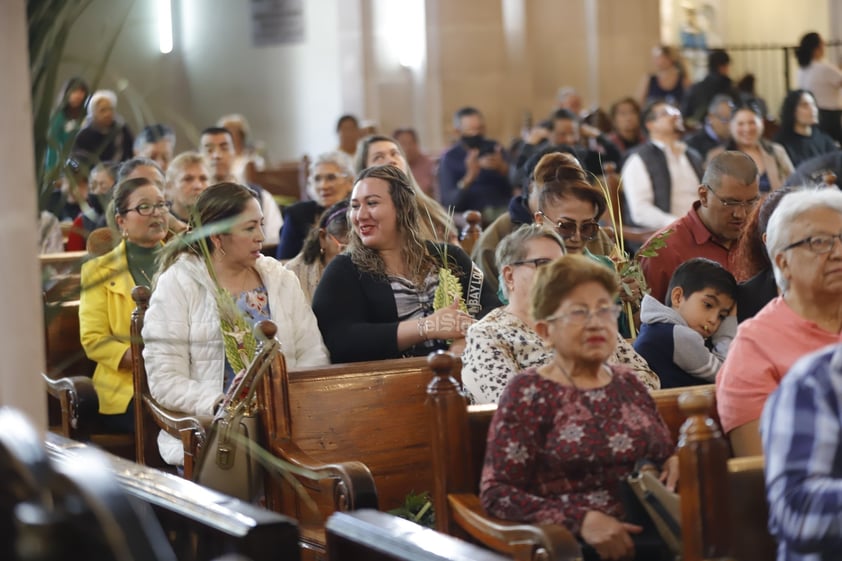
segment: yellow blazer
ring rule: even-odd
[[[99,412],[103,414],[124,414],[133,395],[133,381],[131,369],[117,369],[121,359],[130,345],[130,318],[135,305],[130,295],[135,283],[128,269],[125,240],[109,253],[83,264],[81,271],[81,293],[79,309],[80,335],[81,343],[88,358],[97,363],[92,382],[99,398]]]

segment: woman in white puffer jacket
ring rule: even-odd
[[[329,364],[329,358],[313,313],[295,275],[273,258],[261,256],[263,237],[261,207],[250,188],[232,183],[222,183],[210,187],[198,198],[194,214],[196,220],[209,235],[205,239],[210,257],[205,260],[200,241],[189,231],[171,242],[171,247],[164,257],[143,327],[144,356],[151,395],[164,407],[197,415],[211,415],[244,361],[239,356],[226,354],[217,299],[217,285],[229,293],[249,324],[265,319],[272,319],[278,326],[277,336],[289,368],[311,367]],[[174,465],[183,465],[183,452],[181,442],[161,431],[158,438],[159,448],[163,460]]]

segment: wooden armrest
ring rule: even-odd
[[[61,406],[62,420],[62,430],[67,437],[78,438],[88,438],[98,417],[99,400],[90,377],[82,376],[76,376],[53,379],[41,373],[49,395],[59,400]]]
[[[176,411],[165,408],[159,404],[155,400],[148,396],[144,396],[143,398],[153,418],[158,426],[163,430],[172,436],[182,441],[185,440],[185,432],[191,433],[199,449],[204,443],[207,432],[213,417],[201,415],[189,415],[183,412]]]
[[[447,496],[454,519],[460,527],[487,547],[512,556],[516,559],[536,559],[560,561],[571,561],[581,559],[581,549],[575,537],[564,527],[552,524],[538,525],[511,522],[493,518],[486,514],[480,503],[478,496],[474,494],[452,494]]]
[[[272,451],[274,455],[295,466],[315,473],[317,477],[311,478],[299,474],[300,478],[318,481],[329,479],[337,481],[333,490],[334,502],[334,510],[339,511],[357,510],[365,508],[378,509],[377,493],[373,477],[367,466],[363,462],[353,461],[326,464],[319,462],[307,454],[291,441],[285,440],[275,444]]]

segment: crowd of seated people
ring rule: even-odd
[[[131,432],[133,425],[129,323],[132,286],[147,285],[153,293],[145,324],[145,358],[151,394],[164,406],[192,414],[211,414],[250,356],[228,339],[266,317],[275,320],[289,368],[426,355],[441,348],[462,355],[464,387],[474,403],[498,403],[483,476],[483,503],[491,515],[525,521],[562,523],[580,539],[587,558],[656,558],[661,553],[649,526],[628,519],[608,480],[631,471],[640,459],[654,463],[671,485],[677,476],[673,447],[646,390],[716,383],[718,413],[736,455],[762,454],[760,427],[763,406],[799,358],[838,340],[842,329],[842,193],[816,187],[817,174],[842,168],[842,155],[828,127],[824,94],[805,88],[792,91],[783,101],[775,143],[763,137],[765,112],[744,101],[730,80],[728,53],[711,51],[708,76],[693,86],[672,49],[657,48],[654,72],[635,95],[621,98],[611,106],[609,134],[584,123],[581,97],[567,87],[543,124],[525,131],[511,151],[486,136],[483,112],[469,105],[454,112],[455,141],[437,158],[426,155],[410,123],[389,135],[365,134],[353,114],[337,120],[338,147],[312,159],[306,177],[308,198],[281,209],[269,191],[248,182],[246,169],[270,167],[256,152],[247,120],[235,113],[202,130],[196,145],[176,155],[174,129],[164,124],[147,125],[135,138],[117,111],[117,97],[107,89],[91,93],[78,78],[63,88],[51,130],[51,163],[60,179],[50,201],[55,218],[71,224],[64,249],[83,250],[92,230],[111,227],[114,239],[82,267],[79,315],[82,347],[97,366],[94,381],[103,418],[112,431]],[[609,161],[620,173],[622,214],[650,239],[633,258],[602,186]],[[468,209],[482,212],[484,231],[468,256],[460,245],[457,227]],[[178,441],[160,436],[161,457],[176,466],[183,461]],[[802,69],[807,78],[823,69],[821,42]],[[562,419],[546,413],[554,405],[570,413]],[[584,435],[574,445],[564,439],[574,433]],[[611,444],[616,437],[629,444],[621,450]]]

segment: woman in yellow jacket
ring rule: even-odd
[[[117,247],[108,253],[84,264],[81,271],[81,294],[79,312],[81,342],[87,356],[98,364],[92,380],[99,399],[99,409],[106,429],[115,432],[133,432],[133,385],[131,368],[130,319],[134,304],[130,291],[137,285],[151,286],[155,270],[156,253],[167,232],[168,207],[159,184],[144,178],[124,180],[115,189],[113,198],[115,218],[123,240]]]

